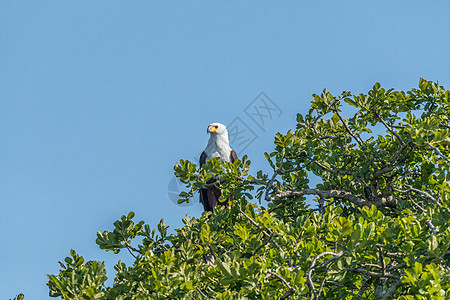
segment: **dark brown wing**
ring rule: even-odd
[[[231,150],[230,155],[230,160],[232,163],[238,158],[236,152],[233,150]]]
[[[208,197],[207,189],[200,189],[199,193],[200,193],[199,201],[200,199],[200,201],[203,205],[205,211],[212,211],[212,209],[209,204]],[[200,168],[204,163],[205,165],[207,156],[205,152],[204,152],[203,151],[200,157]]]
[[[219,198],[221,195],[221,190],[215,186],[211,185],[204,190],[205,192],[207,201],[203,201],[204,210],[207,211],[213,211],[216,206],[221,205],[226,205],[226,202],[223,203],[219,202]],[[212,178],[206,183],[211,184],[216,183],[216,179]]]
[[[224,205],[228,206],[228,201],[222,202],[218,202],[221,195],[221,190],[213,185],[216,181],[216,178],[212,178],[206,183],[211,185],[204,189],[200,189],[200,201],[203,205],[205,211],[213,211],[216,206],[220,205]],[[207,154],[203,151],[200,158],[200,167],[206,163]],[[233,150],[231,156],[233,162],[237,157]]]
[[[200,157],[199,163],[200,161],[200,167],[205,163],[206,163],[207,154],[203,151]]]

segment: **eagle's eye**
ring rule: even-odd
[[[218,127],[218,125],[213,126],[217,129]]]

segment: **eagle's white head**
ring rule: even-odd
[[[211,123],[208,127],[206,131],[212,135],[221,135],[226,134],[228,137],[228,134],[226,126],[220,123]]]

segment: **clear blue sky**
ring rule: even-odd
[[[112,222],[131,210],[135,211],[137,220],[144,220],[154,227],[162,217],[173,228],[180,226],[183,215],[199,216],[202,210],[196,199],[192,205],[178,206],[170,200],[167,187],[173,176],[173,165],[181,158],[193,160],[204,148],[207,142],[206,127],[211,122],[230,123],[238,117],[257,137],[244,151],[253,162],[253,170],[267,169],[262,152],[272,150],[274,133],[294,128],[296,113],[307,111],[312,94],[326,88],[335,93],[347,90],[357,93],[366,92],[377,80],[386,88],[407,89],[416,87],[420,77],[440,82],[450,89],[450,5],[448,1],[351,1],[160,1],[66,1],[0,0],[0,227],[0,299],[7,299],[22,291],[28,299],[49,299],[45,274],[56,274],[59,269],[57,262],[67,256],[72,247],[87,259],[106,261],[110,277],[112,267],[119,258],[128,262],[128,252],[117,255],[100,250],[95,243],[96,231],[112,229]],[[261,128],[246,114],[246,109],[262,91],[280,108]]]

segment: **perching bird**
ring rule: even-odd
[[[218,123],[213,123],[208,126],[207,131],[210,135],[210,137],[206,149],[202,153],[200,159],[200,168],[208,160],[218,157],[222,161],[231,162],[233,163],[237,158],[236,152],[230,147],[227,129],[225,125]],[[203,205],[205,211],[213,211],[214,208],[219,205],[228,205],[227,201],[223,202],[219,202],[219,198],[222,192],[216,187],[212,185],[204,189],[200,189],[200,201]],[[206,183],[210,184],[216,182],[217,178],[212,178]]]

